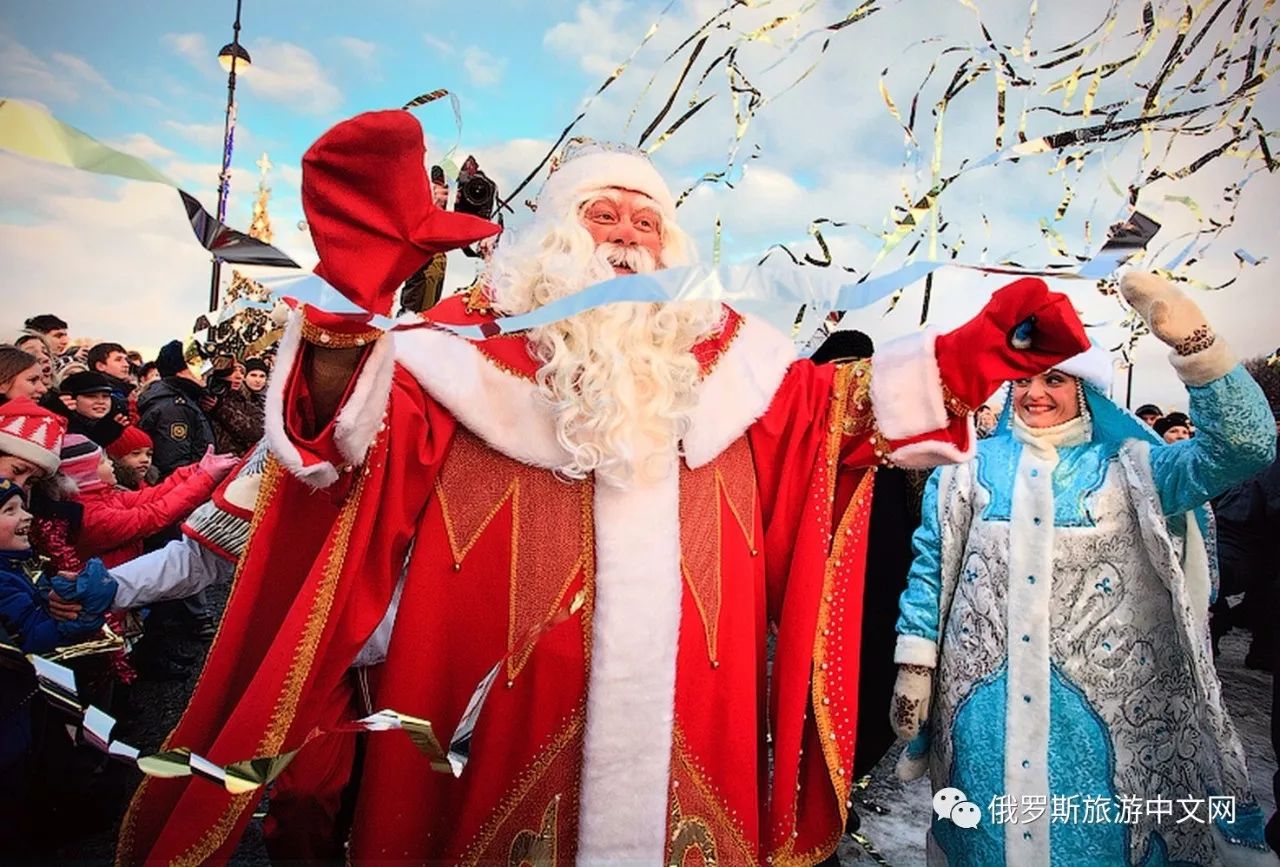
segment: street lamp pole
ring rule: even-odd
[[[224,126],[223,149],[218,191],[216,218],[224,223],[230,183],[230,166],[234,141],[234,131],[236,116],[235,94],[237,66],[248,67],[250,59],[248,53],[239,43],[241,8],[242,0],[236,0],[236,10],[233,28],[233,41],[219,52],[219,59],[228,70],[228,92]],[[215,253],[213,257],[210,291],[209,311],[217,310],[219,297],[221,262]]]

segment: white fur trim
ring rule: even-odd
[[[19,435],[0,431],[0,453],[6,454],[21,458],[40,467],[46,474],[51,475],[57,472],[60,465],[60,459],[59,455],[44,448]]]
[[[794,343],[762,319],[744,313],[737,335],[711,372],[699,386],[697,402],[690,414],[690,426],[683,439],[683,451],[688,467],[696,469],[709,463],[742,435],[748,427],[766,412],[796,355]]]
[[[1236,357],[1225,340],[1218,335],[1212,345],[1198,352],[1183,357],[1172,351],[1169,357],[1172,365],[1182,381],[1188,386],[1200,386],[1205,385],[1227,374],[1237,363]]]
[[[973,417],[969,416],[966,421],[967,431],[967,446],[962,449],[949,440],[925,440],[904,445],[890,452],[889,459],[896,465],[905,469],[927,469],[946,464],[961,463],[971,460],[976,454],[977,435]]]
[[[674,222],[675,212],[674,198],[665,181],[647,158],[633,154],[611,151],[600,151],[581,155],[564,163],[550,175],[539,194],[537,202],[539,219],[548,218],[557,221],[566,217],[575,199],[591,189],[614,187],[641,192],[656,202],[662,210],[663,222]]]
[[[935,352],[936,329],[930,328],[925,331],[895,339],[876,351],[872,358],[871,398],[877,426],[883,435],[891,440],[905,439],[945,427],[949,419],[943,396],[941,379]]]
[[[895,774],[901,780],[907,782],[913,781],[922,777],[928,772],[929,761],[928,752],[918,756],[912,756],[907,748],[903,748],[895,764]]]
[[[1007,662],[1006,733],[1004,748],[1004,791],[1021,804],[1021,797],[1048,793],[1048,747],[1050,684],[1050,604],[1052,592],[1054,513],[1053,469],[1057,462],[1056,452],[1047,458],[1028,448],[1023,448],[1015,475],[1011,514],[1006,637]],[[1049,860],[1049,833],[1047,825],[1028,826],[1008,824],[1005,829],[1006,862],[1013,864],[1047,864]],[[1026,840],[1023,833],[1029,830],[1032,837]]]
[[[1186,524],[1186,533],[1182,564],[1188,600],[1192,610],[1192,622],[1194,626],[1203,629],[1203,633],[1195,635],[1196,640],[1206,640],[1208,629],[1210,596],[1212,592],[1211,581],[1211,573],[1205,541],[1194,512],[1187,512],[1184,516]]]
[[[596,564],[593,634],[581,781],[578,862],[584,864],[624,863],[665,864],[669,775],[673,725],[677,651],[683,588],[680,575],[679,476],[673,471],[663,480],[622,489],[600,483],[594,487]]]
[[[284,395],[287,382],[298,363],[302,324],[302,311],[296,310],[290,316],[280,343],[276,363],[269,379],[265,404],[264,427],[266,440],[271,451],[289,472],[313,488],[325,488],[337,481],[339,472],[327,461],[305,466],[300,453],[288,436],[284,422]]]
[[[386,414],[395,367],[394,344],[383,335],[375,343],[370,351],[350,396],[337,415],[334,434],[336,447],[351,465],[362,464]]]
[[[915,635],[902,634],[898,636],[894,657],[894,662],[898,664],[910,664],[926,666],[930,668],[936,668],[938,653],[937,642]]]
[[[1104,394],[1110,393],[1114,372],[1114,366],[1111,354],[1096,344],[1092,344],[1089,349],[1070,358],[1055,366],[1057,370],[1090,383]]]
[[[396,358],[430,394],[464,426],[500,453],[527,464],[551,470],[569,463],[571,455],[558,443],[552,408],[539,397],[537,383],[503,371],[492,362],[472,343],[449,332],[428,328],[393,332]]]

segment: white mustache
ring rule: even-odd
[[[603,255],[610,265],[625,267],[636,273],[644,273],[651,272],[657,269],[657,264],[653,255],[646,249],[642,247],[626,247],[616,244],[607,242],[598,246],[596,255]]]

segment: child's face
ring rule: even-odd
[[[24,550],[30,547],[28,536],[32,516],[24,508],[20,497],[15,495],[10,497],[0,508],[0,550],[9,551],[15,551]]]
[[[119,464],[129,470],[135,479],[140,480],[145,477],[152,464],[153,448],[143,447],[129,453],[119,459]]]
[[[44,476],[44,469],[23,458],[12,455],[0,455],[0,479],[5,479],[26,490],[30,489],[31,484]]]
[[[109,457],[103,452],[97,471],[98,477],[101,482],[109,487],[115,486],[116,480],[113,466]]]
[[[76,396],[74,399],[76,412],[90,419],[96,420],[105,417],[111,408],[112,400],[110,393],[97,393]]]

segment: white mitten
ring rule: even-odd
[[[1199,348],[1205,348],[1213,342],[1213,333],[1198,306],[1173,284],[1158,275],[1142,272],[1130,272],[1121,279],[1120,289],[1125,299],[1142,317],[1156,337],[1184,356],[1196,350],[1183,351],[1190,340],[1200,344]]]
[[[900,664],[898,670],[891,710],[891,725],[895,733],[904,740],[914,739],[919,733],[928,716],[933,680],[933,670],[925,666],[913,664]]]
[[[1167,280],[1157,275],[1143,272],[1130,272],[1121,279],[1120,290],[1125,299],[1140,315],[1157,338],[1172,348],[1172,361],[1184,382],[1193,385],[1202,385],[1225,374],[1234,366],[1235,360],[1223,341],[1218,339],[1199,308],[1184,292]]]

